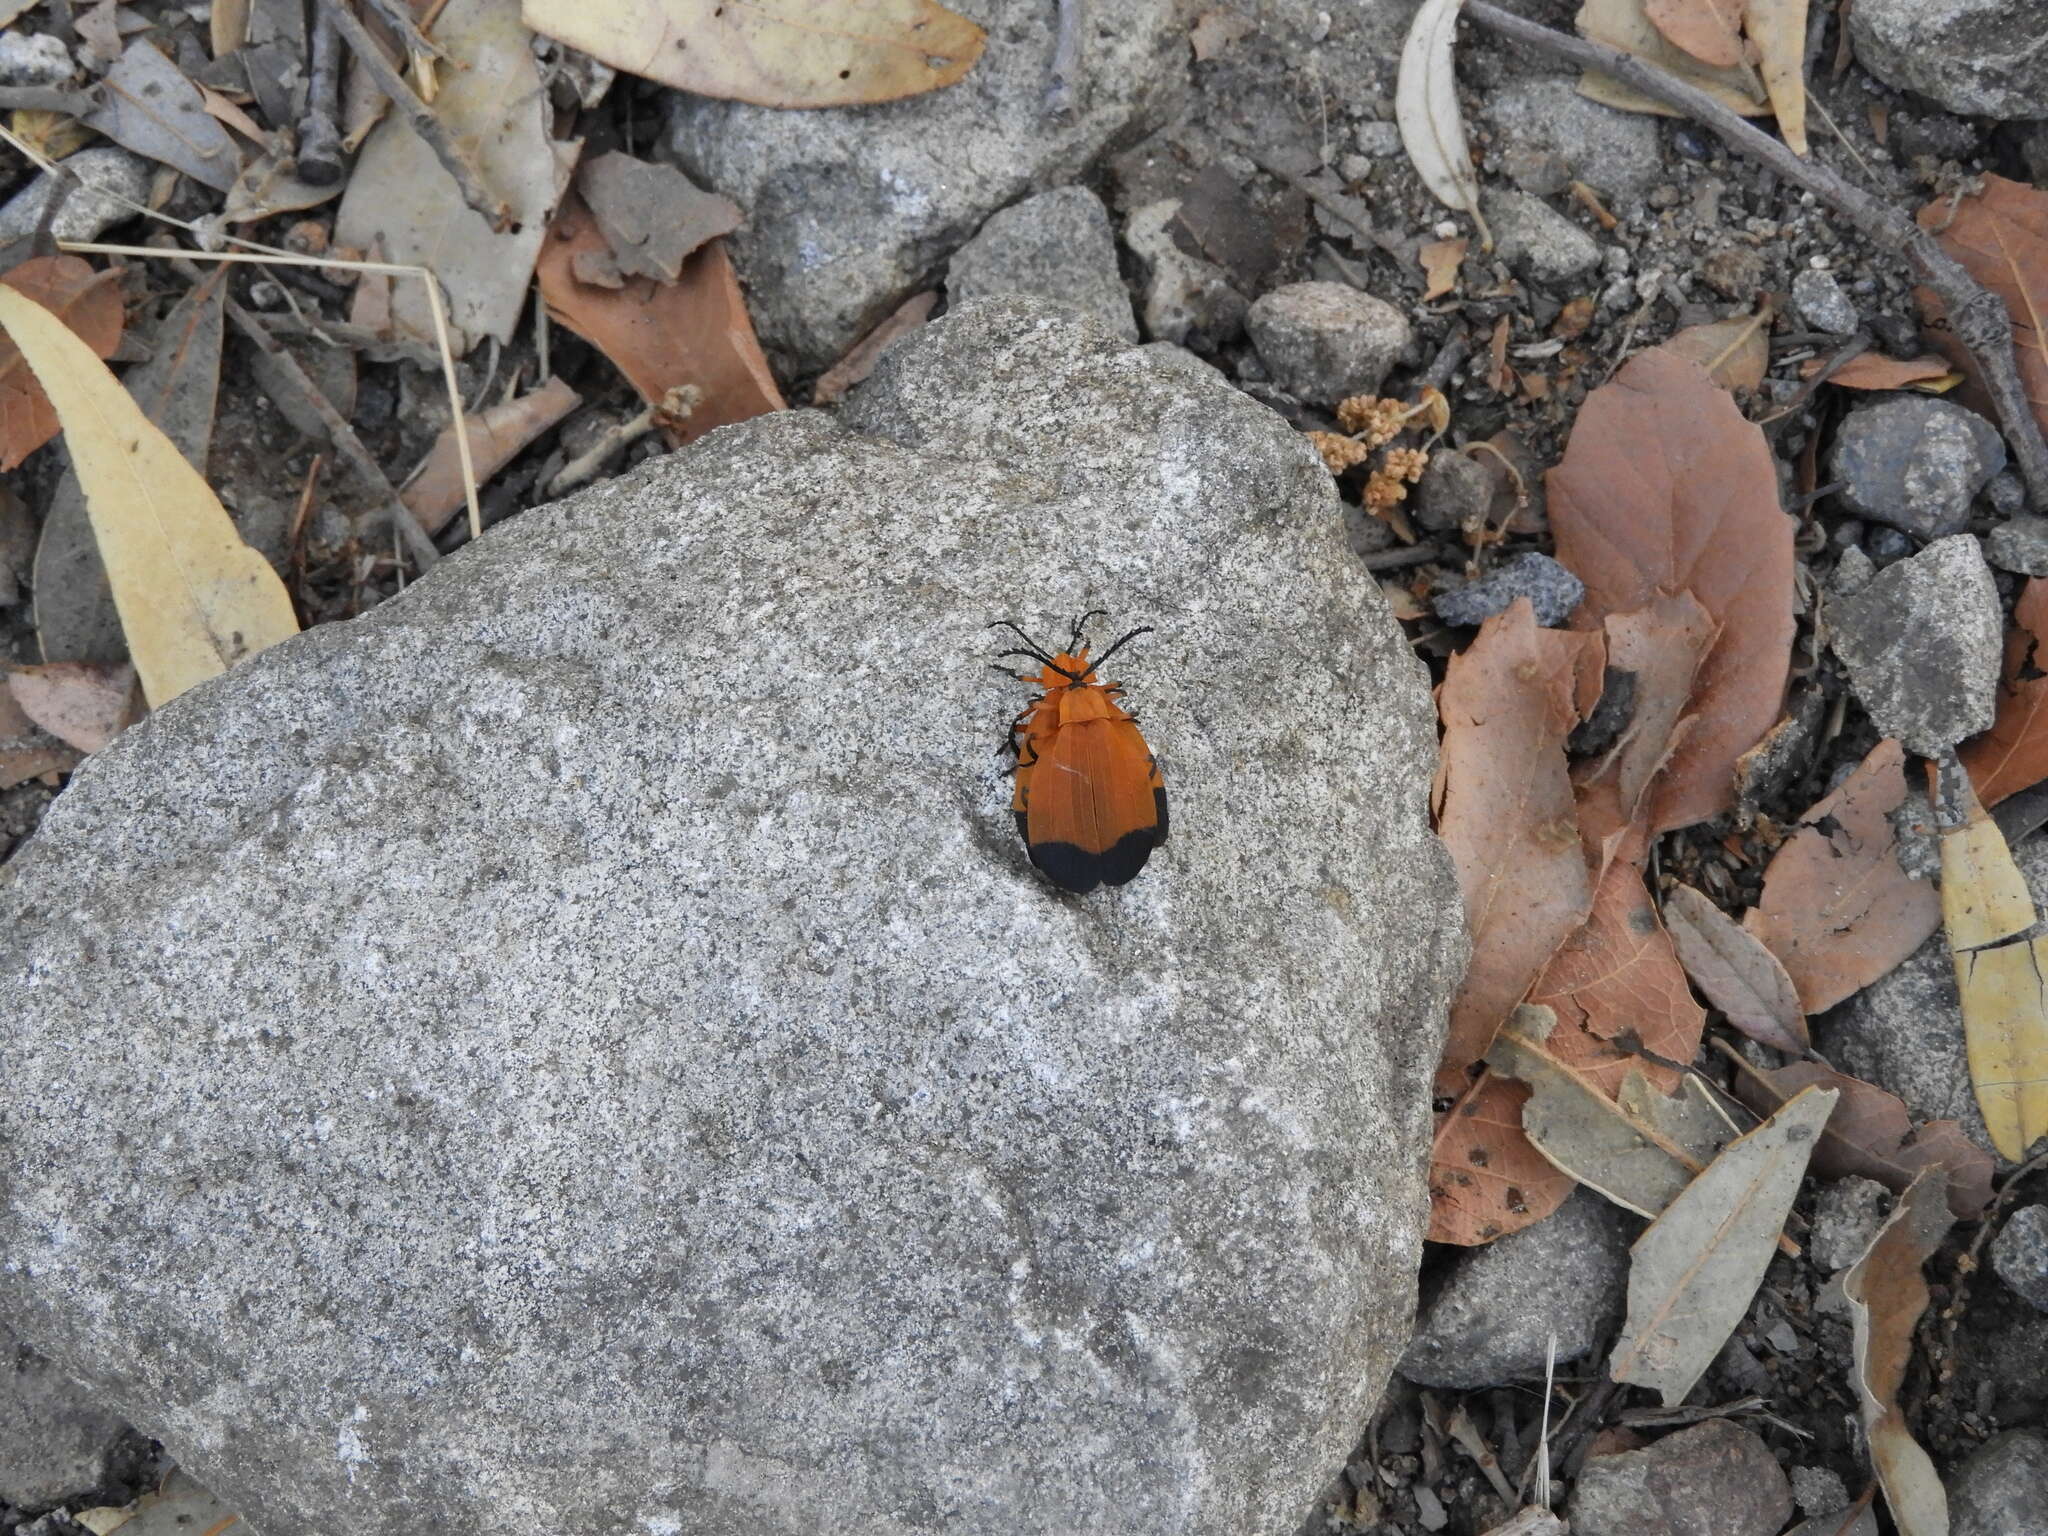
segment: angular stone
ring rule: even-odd
[[[1854,408],[1840,425],[1831,454],[1831,478],[1845,483],[1839,497],[1853,512],[1926,540],[1961,531],[1967,521],[1971,500],[2005,464],[2005,445],[1994,427],[1978,414],[1944,400],[1902,395]]]
[[[1233,286],[1223,269],[1199,256],[1183,251],[1170,231],[1181,205],[1178,200],[1161,200],[1135,209],[1126,220],[1124,240],[1144,269],[1143,312],[1144,332],[1151,340],[1215,350],[1243,333],[1249,301]]]
[[[1285,285],[1262,296],[1249,307],[1245,327],[1275,383],[1301,400],[1333,407],[1345,397],[1375,394],[1389,369],[1413,338],[1407,317],[1391,304],[1340,282],[1308,282]]]
[[[1843,292],[1833,273],[1805,268],[1794,276],[1791,287],[1793,301],[1801,316],[1815,329],[1834,334],[1848,334],[1856,330],[1859,320],[1855,306]]]
[[[1532,281],[1545,286],[1567,283],[1600,266],[1600,247],[1594,238],[1539,198],[1513,189],[1496,189],[1483,194],[1481,206],[1495,237],[1496,255]]]
[[[2038,1310],[2048,1314],[2048,1206],[2032,1205],[2019,1208],[2012,1213],[1991,1245],[1992,1267],[2002,1280],[2017,1294]]]
[[[993,214],[950,261],[946,282],[948,303],[957,306],[977,299],[1015,295],[1033,297],[1090,315],[1125,340],[1139,340],[1130,297],[1119,274],[1115,240],[1101,199],[1084,187],[1068,186],[1036,196]]]
[[[1668,1435],[1639,1450],[1588,1458],[1573,1491],[1568,1512],[1574,1536],[1776,1536],[1793,1512],[1790,1482],[1761,1438],[1726,1419],[1713,1419]]]
[[[1414,1339],[1398,1367],[1402,1375],[1423,1386],[1461,1389],[1500,1386],[1544,1376],[1549,1337],[1555,1333],[1558,1366],[1585,1356],[1619,1314],[1627,1272],[1631,1218],[1590,1190],[1580,1189],[1546,1219],[1489,1245],[1457,1254],[1445,1282],[1419,1313]]]
[[[1584,584],[1575,574],[1551,556],[1530,552],[1510,558],[1485,576],[1436,594],[1432,601],[1435,614],[1447,624],[1476,625],[1507,608],[1518,596],[1530,598],[1538,624],[1551,627],[1562,624],[1584,596]]]
[[[1857,0],[1847,22],[1858,62],[1884,83],[1925,96],[1955,113],[2025,120],[2048,118],[2048,9],[2035,0]]]
[[[1237,391],[1024,302],[972,304],[898,344],[840,412],[763,416],[500,528],[364,619],[299,635],[153,713],[77,776],[0,884],[0,1013],[9,1031],[0,1310],[32,1322],[32,1343],[102,1387],[258,1531],[519,1536],[580,1532],[1182,1533],[1292,1530],[1352,1447],[1407,1335],[1425,1203],[1421,1165],[1386,1149],[1427,1143],[1430,1072],[1465,955],[1456,882],[1426,816],[1436,734],[1427,681],[1372,579],[1347,553],[1331,478],[1299,434]],[[988,666],[999,616],[1062,640],[1069,615],[1099,606],[1159,627],[1117,663],[1174,795],[1174,837],[1133,885],[1077,899],[1050,888],[1024,858],[994,746],[1027,692]]]
[[[1885,568],[1854,594],[1826,604],[1832,647],[1848,672],[1852,689],[1883,735],[1898,737],[1910,751],[1931,757],[1992,725],[2005,625],[1996,587],[1977,540],[1964,533],[1937,540],[1919,553]]]
[[[1065,111],[1048,102],[1060,7],[1013,0],[976,0],[960,8],[990,33],[984,53],[958,85],[879,105],[792,111],[672,91],[664,147],[698,182],[739,202],[749,222],[731,241],[760,340],[788,373],[825,367],[882,318],[993,213],[1035,190],[1072,182],[1112,143],[1130,143],[1166,121],[1186,94],[1187,18],[1170,0],[1091,0],[1084,25],[1084,77]]]
[[[93,242],[115,225],[136,217],[136,204],[146,204],[152,176],[152,165],[138,155],[113,145],[96,145],[66,157],[64,167],[82,183],[63,203],[50,224],[53,239]],[[58,182],[45,172],[0,207],[0,244],[34,234]]]
[[[1968,1458],[1949,1481],[1950,1536],[2048,1536],[2048,1439],[2026,1430],[2009,1430],[1992,1438]]]
[[[1464,452],[1446,448],[1433,449],[1416,490],[1416,520],[1432,532],[1451,532],[1482,516],[1490,508],[1494,487],[1493,477],[1483,465]]]
[[[2048,575],[2048,518],[2022,514],[1992,529],[1984,538],[1984,552],[1989,563],[2001,570],[2031,576]]]

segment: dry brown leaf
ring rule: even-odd
[[[1485,1244],[1534,1224],[1553,1213],[1569,1195],[1575,1183],[1541,1156],[1522,1129],[1521,1112],[1529,1090],[1522,1084],[1484,1072],[1436,1122],[1429,1175],[1431,1203],[1428,1240],[1467,1246]]]
[[[1719,637],[1719,627],[1689,592],[1673,596],[1657,595],[1643,611],[1609,615],[1606,621],[1606,668],[1633,676],[1634,702],[1629,723],[1607,753],[1583,761],[1574,768],[1581,832],[1588,850],[1607,850],[1622,832],[1638,823],[1653,803],[1652,792],[1663,769],[1698,722],[1688,711],[1701,665]]]
[[[1602,671],[1599,638],[1538,627],[1529,600],[1520,598],[1504,612],[1486,620],[1469,649],[1451,659],[1437,702],[1443,726],[1442,764],[1434,798],[1438,827],[1457,868],[1474,955],[1452,1009],[1449,1036],[1436,1084],[1439,1095],[1461,1093],[1470,1067],[1484,1055],[1495,1032],[1566,938],[1584,921],[1593,903],[1564,753],[1564,741],[1590,704]]]
[[[1837,1098],[1829,1089],[1808,1089],[1750,1133],[1730,1143],[1667,1207],[1632,1248],[1626,1322],[1609,1361],[1614,1381],[1659,1389],[1667,1408],[1682,1402],[1746,1313],[1777,1244],[1818,1134]]]
[[[579,403],[579,395],[564,382],[552,376],[544,385],[524,395],[467,417],[469,445],[475,480],[480,487],[544,431],[556,424]],[[429,534],[438,533],[466,500],[459,450],[452,425],[441,432],[427,455],[401,490],[401,500]]]
[[[1905,801],[1904,751],[1897,741],[1882,742],[1846,780],[1802,817],[1798,831],[1780,847],[1767,868],[1759,903],[1744,916],[1744,927],[1761,939],[1787,970],[1808,1016],[1824,1011],[1892,970],[1940,927],[1940,898],[1929,882],[1911,879],[1897,863],[1895,833],[1888,816]]]
[[[1795,988],[1779,961],[1762,942],[1719,909],[1708,897],[1688,885],[1677,885],[1664,895],[1663,913],[1679,958],[1696,986],[1740,1032],[1773,1048],[1802,1056],[1811,1042]]]
[[[2014,607],[2013,626],[2008,635],[1996,716],[1992,728],[1963,745],[1958,753],[1982,802],[1989,806],[2048,778],[2048,672],[2040,665],[2042,644],[2048,641],[2048,578],[2030,578]]]
[[[34,723],[82,753],[97,752],[141,715],[135,667],[128,663],[62,662],[11,669],[5,681],[15,701]]]
[[[1560,1022],[1549,1039],[1550,1053],[1614,1095],[1630,1069],[1638,1067],[1665,1093],[1675,1089],[1679,1072],[1639,1053],[1647,1051],[1666,1062],[1690,1063],[1704,1031],[1705,1015],[1693,997],[1670,940],[1646,891],[1634,848],[1618,851],[1600,878],[1589,920],[1555,954],[1529,993],[1528,1002],[1553,1009]]]
[[[1774,311],[1767,302],[1752,314],[1689,327],[1670,338],[1659,350],[1671,352],[1704,368],[1714,383],[1727,390],[1745,392],[1759,388],[1768,364],[1768,332]]]
[[[1900,1536],[1947,1536],[1949,1524],[1945,1491],[1925,1450],[1913,1438],[1897,1399],[1913,1352],[1915,1327],[1931,1299],[1922,1268],[1939,1248],[1952,1223],[1938,1176],[1928,1174],[1915,1181],[1864,1254],[1844,1277],[1843,1290],[1851,1312],[1856,1385],[1871,1455]]]
[[[1450,294],[1457,285],[1460,268],[1469,246],[1468,238],[1458,237],[1430,242],[1419,247],[1418,259],[1426,277],[1426,288],[1421,298],[1424,303]]]
[[[895,342],[927,322],[938,303],[939,293],[935,290],[927,290],[909,298],[816,379],[812,393],[812,403],[817,406],[835,403],[851,388],[866,379]]]
[[[1690,1074],[1681,1080],[1677,1095],[1667,1096],[1654,1089],[1640,1070],[1632,1069],[1618,1098],[1549,1053],[1548,1040],[1556,1021],[1549,1009],[1525,1005],[1517,1010],[1497,1036],[1486,1058],[1490,1067],[1527,1085],[1532,1093],[1522,1112],[1522,1128],[1540,1153],[1562,1171],[1630,1210],[1654,1219],[1737,1131]]]
[[[676,435],[679,442],[691,441],[714,428],[785,408],[783,400],[759,346],[723,241],[712,240],[689,257],[676,284],[662,285],[645,278],[629,278],[616,290],[588,286],[574,279],[573,264],[578,252],[609,249],[603,234],[576,196],[567,197],[540,254],[536,276],[551,317],[599,347],[649,404],[660,405],[671,389],[691,385],[700,391],[699,403]]]
[[[1580,35],[1639,57],[1711,95],[1729,109],[1744,115],[1764,115],[1772,110],[1755,72],[1745,68],[1715,69],[1670,43],[1644,15],[1643,0],[1584,0],[1574,23]],[[1604,74],[1588,71],[1580,80],[1578,91],[1594,100],[1619,109],[1661,115],[1678,115],[1675,109]]]
[[[1967,774],[1951,759],[1941,765],[1939,808],[1944,923],[1956,974],[1967,1056],[1975,1096],[1995,1149],[2008,1160],[2019,1162],[2048,1131],[2048,935],[2025,937],[2036,925],[2035,905],[2002,833],[1971,790]]]
[[[1780,719],[1793,635],[1793,521],[1779,508],[1776,473],[1766,440],[1700,366],[1654,348],[1635,357],[1583,404],[1561,462],[1545,477],[1557,558],[1585,582],[1588,593],[1571,620],[1579,629],[1600,626],[1608,615],[1649,608],[1657,596],[1690,592],[1721,629],[1699,672],[1691,706],[1699,721],[1677,747],[1657,787],[1650,817],[1652,833],[1688,826],[1733,808],[1737,763]]]
[[[81,754],[39,728],[22,709],[10,689],[0,688],[0,790],[10,789],[30,779],[72,771],[81,759]]]
[[[987,37],[977,24],[928,0],[843,0],[822,13],[815,0],[750,0],[745,6],[717,0],[524,0],[525,25],[626,72],[697,94],[776,107],[814,108],[891,101],[954,84],[964,76],[980,56]]]
[[[2011,316],[2015,357],[2025,390],[2036,417],[2048,431],[2048,191],[1987,173],[1981,179],[1981,192],[1954,202],[1944,197],[1922,208],[1917,219],[1973,277],[2003,300]],[[1974,381],[1978,377],[1973,357],[1957,342],[1932,291],[1923,288],[1915,291],[1930,325],[1928,338]]]
[[[111,355],[120,340],[124,320],[119,271],[96,272],[77,256],[61,255],[26,260],[0,276],[0,283],[29,297],[63,321],[100,359]],[[0,472],[12,470],[59,431],[58,416],[14,342],[0,334]]]
[[[1845,388],[1874,391],[1914,388],[1927,393],[1945,393],[1962,376],[1953,371],[1947,359],[1933,353],[1912,359],[1899,359],[1868,351],[1856,355],[1828,376],[1828,384]],[[1811,378],[1826,366],[1826,359],[1815,357],[1800,366],[1801,378]]]
[[[1735,1092],[1745,1105],[1766,1116],[1805,1088],[1818,1085],[1835,1089],[1841,1096],[1812,1157],[1812,1171],[1828,1179],[1856,1176],[1872,1179],[1901,1195],[1922,1172],[1935,1168],[1944,1172],[1949,1207],[1959,1220],[1976,1220],[1991,1201],[1994,1164],[1990,1155],[1971,1141],[1955,1120],[1940,1120],[1915,1126],[1903,1102],[1883,1089],[1814,1062],[1797,1062],[1772,1070],[1759,1070],[1737,1056],[1730,1057],[1736,1067]]]
[[[1708,66],[1731,69],[1742,63],[1744,55],[1741,38],[1744,0],[1643,0],[1643,14],[1668,41]]]

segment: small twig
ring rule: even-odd
[[[1371,553],[1362,557],[1362,562],[1368,571],[1381,571],[1423,564],[1444,558],[1446,552],[1441,545],[1433,543]]]
[[[1757,423],[1773,438],[1784,428],[1780,425],[1796,415],[1819,388],[1848,363],[1868,350],[1872,344],[1872,338],[1867,333],[1858,333],[1845,342],[1812,376],[1802,381],[1798,389],[1776,410]]]
[[[447,52],[426,36],[410,10],[399,0],[365,0],[397,37],[408,52],[444,61],[448,58]]]
[[[692,414],[702,398],[702,391],[696,385],[681,385],[668,391],[659,406],[650,405],[631,418],[607,428],[589,448],[565,465],[547,484],[544,494],[550,499],[556,499],[593,479],[611,455],[627,447],[658,426],[671,429],[678,427]]]
[[[1701,91],[1620,50],[1555,31],[1480,0],[1466,0],[1467,17],[1511,39],[1623,81],[1706,126],[1731,147],[1760,162],[1784,180],[1813,193],[1881,249],[1900,250],[1944,306],[1953,334],[1979,365],[1985,387],[2036,511],[2048,513],[2048,441],[2034,417],[2014,360],[2011,318],[2002,300],[1983,287],[1926,232],[1913,221],[1815,161],[1802,158]]]
[[[509,206],[490,192],[475,166],[451,137],[437,115],[415,93],[343,0],[318,0],[322,12],[332,16],[336,29],[368,70],[377,85],[404,117],[455,181],[466,205],[484,217],[494,230],[504,228],[509,218]]]
[[[227,305],[228,317],[248,340],[271,357],[280,375],[326,427],[333,448],[382,505],[422,572],[431,568],[441,556],[351,426],[303,370],[295,358],[272,337],[259,319],[230,299]]]
[[[1044,111],[1049,116],[1066,116],[1074,107],[1082,66],[1082,52],[1088,0],[1058,0],[1058,15],[1056,43],[1048,87],[1044,100]]]
[[[1461,327],[1450,334],[1424,372],[1416,381],[1417,390],[1432,388],[1442,391],[1453,374],[1469,353],[1469,339]]]
[[[298,178],[313,186],[326,187],[340,182],[344,168],[338,117],[340,39],[333,12],[323,5],[315,12],[311,45],[311,68],[306,111],[300,123],[297,168]]]

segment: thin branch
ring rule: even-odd
[[[1701,91],[1638,58],[1602,44],[1560,33],[1479,0],[1468,0],[1463,11],[1470,19],[1512,40],[1587,68],[1604,72],[1709,128],[1732,148],[1762,163],[1781,178],[1814,194],[1877,246],[1902,253],[1944,306],[1954,335],[1979,365],[1983,383],[2036,512],[2048,514],[2048,442],[2033,415],[2014,360],[2011,318],[2000,298],[1980,285],[1915,222],[1815,161],[1802,158]]]
[[[509,205],[492,194],[475,166],[452,138],[436,114],[415,93],[344,0],[318,0],[323,13],[332,15],[336,29],[368,70],[377,84],[456,182],[465,203],[497,229],[504,229],[509,217]]]
[[[297,166],[299,177],[310,185],[324,187],[339,183],[345,170],[338,119],[340,41],[333,12],[322,7],[314,16],[311,46],[311,67],[306,110],[299,127]]]

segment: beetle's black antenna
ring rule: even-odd
[[[990,623],[986,628],[1008,628],[1025,642],[1027,649],[1022,651],[1002,653],[1006,655],[1026,655],[1047,665],[1052,664],[1052,657],[1028,634],[1012,621],[1003,620]]]
[[[1119,650],[1131,640],[1141,635],[1154,632],[1153,626],[1142,626],[1127,633],[1118,639],[1099,657],[1094,659],[1088,663],[1089,670],[1093,671],[1103,666]]]
[[[1107,617],[1107,610],[1098,609],[1089,611],[1074,620],[1067,649],[1070,654],[1074,653],[1075,647],[1081,639],[1083,630],[1088,621],[1094,617],[1100,616]]]

